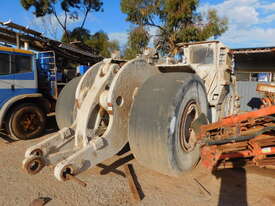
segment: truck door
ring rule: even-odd
[[[37,81],[35,64],[33,55],[25,54],[13,54],[12,57],[12,72],[14,75],[14,90],[16,94],[16,95],[25,94],[36,93],[37,91]]]
[[[13,75],[11,71],[11,58],[10,54],[6,53],[0,53],[0,107],[9,99],[13,96],[14,84],[14,79]]]

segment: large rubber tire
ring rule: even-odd
[[[58,125],[59,129],[61,129],[65,127],[70,127],[74,121],[76,117],[75,110],[76,112],[75,103],[75,94],[78,84],[80,81],[81,77],[76,77],[66,84],[66,85],[62,90],[57,100],[55,109],[57,125]]]
[[[41,108],[34,104],[30,103],[25,103],[12,108],[10,115],[7,117],[6,126],[7,129],[10,135],[10,138],[14,140],[25,140],[35,138],[41,136],[44,132],[46,124],[46,116],[44,112]]]
[[[186,108],[191,102],[195,102],[199,109],[197,112],[199,116],[200,111],[207,116],[209,114],[207,98],[203,82],[197,75],[188,73],[167,73],[154,76],[148,79],[138,91],[131,109],[129,124],[129,132],[128,136],[131,149],[135,157],[140,164],[148,168],[170,176],[178,176],[194,167],[200,159],[200,149],[198,145],[188,150],[182,146],[182,141],[181,137],[185,138],[184,133],[180,131],[182,127],[182,120],[187,118],[183,118],[183,114],[186,114]],[[187,125],[183,125],[187,128]]]

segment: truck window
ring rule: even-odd
[[[214,60],[214,56],[212,48],[207,47],[203,46],[193,46],[191,49],[191,63],[196,64],[213,64]]]
[[[6,54],[0,53],[0,75],[2,75],[9,74],[10,72],[9,56],[10,55]]]
[[[20,73],[31,72],[32,70],[32,56],[18,55],[13,55],[13,62],[12,67],[13,67],[12,69],[14,73]]]

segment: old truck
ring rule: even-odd
[[[0,50],[0,122],[1,128],[6,130],[12,139],[29,139],[41,135],[44,131],[46,124],[46,115],[54,110],[55,104],[55,100],[57,93],[56,67],[55,65],[53,52],[48,52],[40,53],[38,59],[36,58],[36,54],[27,50],[1,46]]]
[[[95,55],[92,48],[78,43],[74,44],[68,44],[45,37],[41,33],[24,26],[9,22],[0,22],[0,39],[1,45],[6,45],[0,47],[0,129],[7,131],[12,139],[27,139],[40,136],[45,128],[46,120],[46,114],[54,111],[56,99],[60,89],[66,84],[68,80],[74,77],[74,70],[76,65],[92,65],[101,60],[102,57]],[[63,79],[58,78],[62,75]]]
[[[129,61],[106,59],[91,67],[84,76],[71,82],[65,87],[57,101],[56,116],[60,131],[39,143],[27,149],[23,163],[23,168],[30,174],[36,174],[46,165],[55,165],[54,174],[59,181],[67,180],[67,175],[76,175],[116,154],[129,142],[131,150],[138,162],[143,166],[167,175],[177,176],[193,168],[200,159],[200,145],[197,140],[194,124],[198,118],[204,124],[217,121],[221,118],[238,112],[238,97],[235,87],[236,82],[232,69],[232,57],[228,48],[219,41],[210,41],[178,45],[185,55],[185,61],[157,63],[152,63],[149,57],[141,56]]]

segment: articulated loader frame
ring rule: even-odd
[[[160,72],[156,68],[150,65],[144,60],[139,58],[126,63],[107,59],[103,62],[99,63],[86,73],[76,90],[77,114],[76,119],[70,127],[62,129],[51,137],[28,149],[25,154],[25,159],[23,163],[24,169],[30,174],[37,174],[45,165],[55,165],[54,174],[57,179],[61,181],[66,179],[66,173],[77,174],[111,157],[120,151],[127,142],[128,124],[128,115],[135,91],[147,78]],[[86,80],[97,71],[94,84]]]
[[[27,149],[23,163],[23,168],[30,174],[37,174],[44,166],[55,165],[54,174],[58,180],[63,181],[67,179],[69,175],[76,175],[117,154],[125,145],[129,141],[136,145],[130,145],[136,158],[148,166],[147,154],[153,161],[159,158],[158,152],[162,155],[162,160],[150,165],[154,169],[165,174],[177,175],[192,168],[199,160],[200,145],[195,136],[190,125],[198,116],[200,112],[205,114],[209,120],[215,121],[221,117],[235,113],[237,108],[235,102],[237,100],[234,78],[232,74],[231,61],[228,49],[221,43],[214,41],[191,45],[182,45],[188,62],[181,62],[174,64],[151,65],[143,56],[127,62],[110,59],[106,59],[93,66],[79,81],[74,90],[65,91],[65,95],[75,95],[75,104],[66,104],[66,98],[61,99],[59,103],[60,113],[57,109],[57,121],[61,130],[45,140]],[[196,58],[196,53],[205,52],[204,61],[198,62],[200,58]],[[147,113],[143,111],[143,116],[139,116],[143,103],[146,102]],[[133,130],[130,139],[129,124],[132,124]],[[138,121],[131,119],[131,114],[134,114]],[[148,148],[146,152],[140,153],[144,147]],[[67,118],[68,121],[62,121],[62,117]],[[144,127],[137,127],[143,123]],[[139,134],[144,136],[138,139]],[[154,146],[152,150],[149,145]],[[139,120],[140,124],[135,125]],[[154,95],[159,99],[154,99]]]

